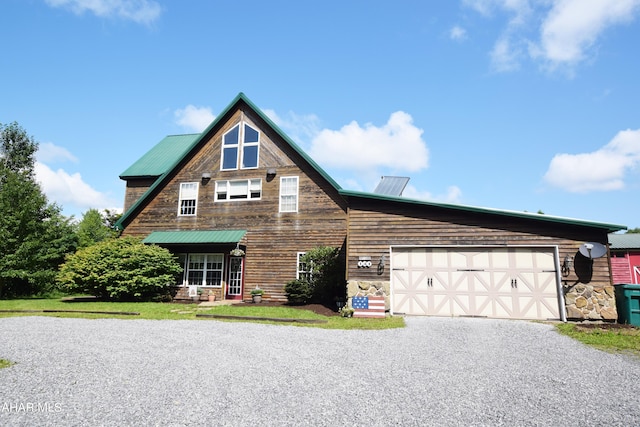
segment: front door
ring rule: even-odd
[[[243,277],[243,273],[244,257],[235,257],[233,256],[229,258],[229,271],[226,294],[226,299],[242,299]]]

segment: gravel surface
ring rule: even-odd
[[[556,333],[551,325],[530,322],[456,318],[407,318],[406,329],[379,331],[336,331],[302,327],[206,321],[90,320],[43,317],[0,318],[0,356],[18,363],[0,371],[0,426],[148,426],[215,425],[226,426],[298,426],[302,425],[505,426],[640,426],[640,359],[597,351]]]

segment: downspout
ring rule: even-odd
[[[558,246],[555,246],[555,262],[556,284],[557,292],[559,297],[558,299],[560,318],[561,322],[567,322],[566,309],[566,303],[564,295],[564,288],[561,274],[559,250]]]

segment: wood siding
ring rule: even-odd
[[[131,208],[138,200],[151,186],[155,182],[156,178],[137,178],[127,180],[126,185],[125,191],[124,212]]]
[[[578,251],[579,246],[587,240],[607,244],[607,231],[510,217],[458,211],[444,208],[423,206],[407,203],[398,203],[352,197],[349,200],[349,234],[347,246],[348,254],[348,280],[370,281],[381,280],[390,281],[389,266],[389,250],[391,245],[466,246],[480,246],[484,245],[503,246],[509,245],[532,246],[557,245],[559,249],[560,261],[567,255],[575,257],[576,269],[581,269],[581,263]],[[593,274],[589,281],[596,286],[605,286],[611,284],[608,256],[594,260]],[[358,256],[371,256],[373,266],[369,269],[357,268]],[[385,269],[383,275],[378,275],[375,267],[383,254],[385,258]],[[566,279],[568,285],[577,284],[580,280],[574,271]]]
[[[249,291],[257,286],[265,289],[265,299],[285,299],[283,286],[289,281],[295,279],[297,267],[297,253],[307,251],[317,246],[343,247],[346,237],[346,202],[329,183],[265,123],[249,109],[234,110],[218,129],[213,129],[209,136],[159,188],[155,195],[135,214],[125,228],[123,235],[147,236],[154,231],[177,230],[210,230],[241,229],[248,230],[242,243],[246,245],[246,257],[244,277],[244,299],[250,299]],[[255,169],[242,169],[230,171],[220,171],[222,135],[242,120],[260,131],[259,167]],[[240,200],[215,202],[215,181],[235,179],[262,179],[262,192],[260,200]],[[280,178],[286,176],[299,176],[298,213],[279,213]],[[199,182],[196,216],[178,216],[179,187],[182,182]],[[276,168],[276,178],[267,180],[267,168]],[[211,180],[205,184],[200,183],[203,172],[211,173]],[[132,188],[131,199],[136,198]]]

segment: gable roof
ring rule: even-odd
[[[158,177],[146,192],[121,217],[115,225],[118,229],[122,229],[136,211],[141,208],[162,184],[170,177],[172,173],[183,161],[195,149],[226,119],[228,114],[244,103],[270,127],[341,195],[346,199],[350,197],[357,197],[375,200],[381,200],[420,206],[428,206],[467,212],[486,214],[525,219],[544,222],[587,227],[605,230],[609,233],[627,229],[626,226],[522,212],[432,202],[389,195],[368,193],[345,190],[293,141],[268,117],[258,108],[241,92],[231,102],[212,122],[201,134],[175,135],[166,137],[120,175],[122,179],[137,177]]]
[[[453,204],[441,203],[402,197],[376,194],[345,190],[340,190],[339,193],[344,197],[355,197],[373,200],[401,203],[418,206],[439,208],[473,213],[494,215],[513,218],[517,218],[543,222],[602,229],[608,232],[614,232],[628,228],[622,225],[603,223],[576,219],[524,212],[496,209]]]
[[[115,228],[122,229],[134,213],[143,206],[159,187],[170,177],[172,173],[194,149],[198,147],[209,136],[211,132],[225,120],[228,114],[244,103],[269,126],[298,154],[337,191],[341,190],[340,186],[311,158],[295,143],[268,117],[258,108],[241,92],[232,101],[212,122],[201,134],[189,135],[183,135],[165,138],[120,176],[123,179],[130,177],[151,176],[155,175],[129,175],[131,174],[155,172],[165,169],[162,173],[150,187],[121,217],[115,224]],[[170,148],[171,141],[178,141],[181,147]],[[158,165],[152,165],[154,160],[158,161]],[[171,157],[171,151],[176,157]]]

